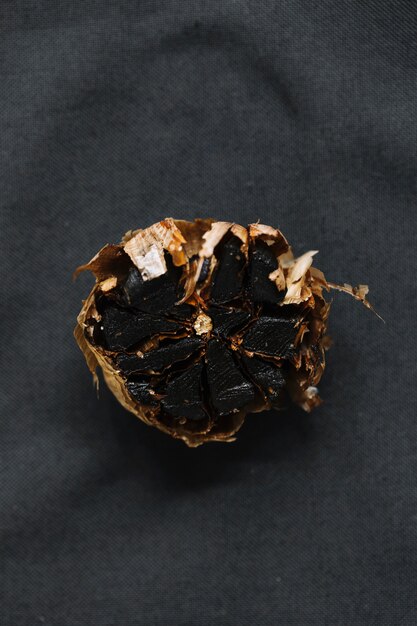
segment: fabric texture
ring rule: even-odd
[[[417,88],[417,8],[409,1],[195,0],[191,1],[3,0],[0,11],[1,352],[2,393],[0,397],[1,529],[2,538],[0,622],[2,626],[308,626],[414,626],[417,622],[416,252]],[[209,216],[246,224],[257,220],[281,228],[297,252],[319,249],[316,262],[329,280],[370,285],[370,298],[385,323],[344,294],[335,294],[329,332],[334,339],[320,391],[325,403],[310,416],[296,409],[249,416],[235,443],[190,449],[141,423],[119,406],[103,384],[97,400],[85,362],[72,336],[76,316],[94,280],[89,275],[72,284],[71,273],[107,242],[117,242],[127,229],[147,226],[166,216],[189,218]]]

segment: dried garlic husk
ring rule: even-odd
[[[368,306],[366,286],[339,285],[327,282],[322,272],[312,266],[314,250],[295,259],[287,241],[279,230],[259,223],[244,227],[234,223],[200,219],[191,222],[168,218],[143,230],[129,231],[120,244],[104,246],[90,262],[78,268],[75,273],[90,269],[97,280],[78,317],[75,336],[97,385],[96,367],[101,367],[107,385],[122,405],[143,421],[194,447],[208,441],[232,441],[247,413],[285,407],[290,399],[308,412],[321,402],[317,388],[325,367],[325,350],[330,344],[326,331],[330,306],[322,292],[333,288],[348,292]]]

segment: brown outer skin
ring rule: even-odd
[[[201,300],[195,289],[200,263],[190,262],[190,257],[207,250],[207,257],[220,239],[229,229],[242,240],[242,252],[247,252],[248,235],[253,238],[260,237],[272,246],[283,269],[280,281],[285,280],[287,289],[291,287],[291,303],[299,304],[301,310],[308,309],[308,325],[301,324],[297,339],[299,348],[292,362],[292,374],[288,383],[288,389],[293,401],[308,412],[322,402],[315,387],[320,380],[325,367],[324,351],[330,344],[326,331],[330,305],[323,297],[323,289],[329,291],[330,287],[340,289],[339,285],[328,283],[321,271],[311,266],[312,253],[305,253],[298,266],[286,239],[279,230],[260,224],[250,224],[247,230],[237,224],[215,222],[210,219],[190,222],[168,218],[144,230],[128,231],[119,245],[105,245],[90,262],[77,268],[75,275],[86,270],[93,271],[97,282],[83,305],[78,317],[74,335],[98,388],[97,366],[101,367],[106,384],[122,406],[147,424],[183,441],[190,447],[195,447],[209,441],[231,442],[243,423],[246,414],[271,408],[268,403],[246,408],[216,423],[209,423],[205,431],[192,432],[181,425],[169,426],[159,420],[155,409],[142,406],[132,399],[126,390],[121,374],[114,369],[108,353],[103,349],[93,345],[86,338],[89,326],[87,322],[89,318],[101,319],[95,307],[95,294],[106,280],[122,278],[130,262],[123,247],[136,237],[140,248],[146,248],[148,232],[150,245],[155,245],[155,233],[163,232],[166,241],[166,231],[172,228],[173,236],[169,243],[169,251],[175,253],[178,265],[184,265],[184,270],[187,301],[194,302]],[[360,286],[361,290],[344,285],[342,289],[372,308],[365,298],[366,286]],[[300,279],[298,270],[292,271],[295,265],[305,269]],[[177,248],[172,251],[173,240]],[[279,280],[272,276],[270,280]]]

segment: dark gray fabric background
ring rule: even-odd
[[[417,9],[413,2],[327,0],[275,2],[271,0],[173,1],[3,0],[0,6],[1,347],[1,626],[307,626],[415,626],[417,622],[417,536],[416,339]],[[76,315],[93,282],[89,275],[72,284],[71,272],[107,242],[116,242],[127,229],[149,225],[163,216],[210,216],[247,223],[258,219],[283,229],[297,253],[318,248],[317,264],[330,280],[369,283],[373,302],[386,324],[343,293],[335,296],[330,330],[335,342],[320,389],[326,403],[309,417],[300,410],[251,416],[233,445],[210,444],[194,451],[149,428],[121,409],[104,386],[97,401],[86,365],[71,335]]]

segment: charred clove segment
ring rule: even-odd
[[[259,354],[279,358],[277,359],[289,358],[294,351],[295,347],[294,344],[297,332],[297,320],[291,319],[283,319],[279,317],[267,316],[260,316],[252,325],[245,335],[243,345],[246,350]]]
[[[249,379],[244,376],[241,369],[235,359],[233,352],[223,343],[217,339],[212,339],[208,341],[206,356],[206,364],[208,385],[211,401],[215,414],[220,416],[235,412],[244,407],[253,403],[255,396],[255,390],[254,386]]]
[[[212,276],[211,297],[211,301],[215,303],[221,303],[230,302],[241,294],[243,283],[243,271],[246,264],[246,260],[241,247],[242,243],[237,236],[232,236],[226,241],[222,242],[216,247],[215,254],[217,264]]]
[[[115,351],[121,350],[126,351],[132,349],[148,338],[163,334],[170,335],[180,331],[181,327],[178,323],[162,318],[139,312],[135,313],[131,311],[123,309],[109,302],[105,305],[100,321],[95,324],[95,336],[97,343],[101,345],[108,350]]]
[[[331,287],[350,293],[370,308],[366,298],[367,288],[328,284],[322,273],[312,266],[313,251],[294,259],[289,244],[279,230],[257,223],[244,227],[234,223],[199,219],[192,222],[168,218],[143,230],[129,231],[119,245],[107,245],[87,264],[76,271],[92,270],[97,280],[79,315],[75,335],[92,373],[101,366],[106,383],[123,406],[145,422],[195,447],[207,441],[232,441],[247,413],[284,408],[290,399],[308,411],[321,402],[316,387],[324,371],[327,321],[330,307],[322,293]]]
[[[200,361],[176,375],[173,375],[167,383],[163,400],[161,404],[164,411],[169,415],[194,421],[204,420],[208,418],[203,396],[203,383],[202,379],[203,367],[203,363]]]

